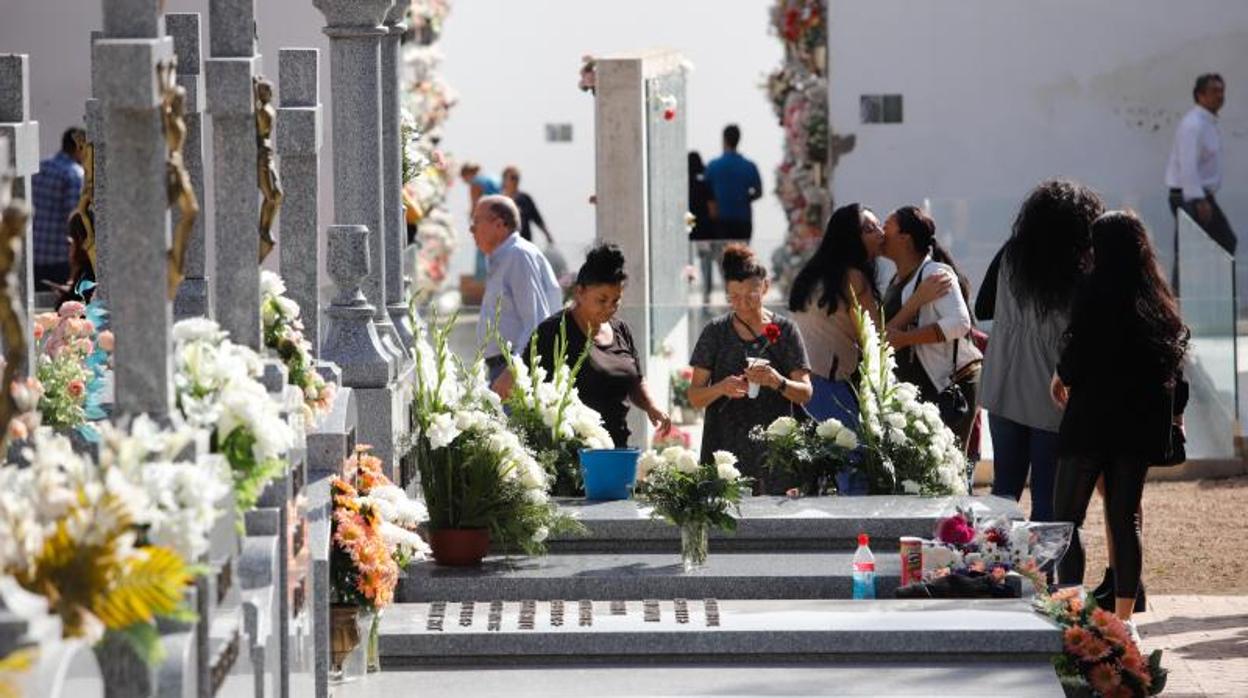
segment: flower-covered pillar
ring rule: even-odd
[[[415,242],[405,253],[412,286],[411,292],[418,302],[434,300],[444,288],[458,235],[446,203],[447,190],[453,179],[450,158],[440,149],[441,127],[458,99],[436,71],[443,57],[435,46],[450,8],[448,0],[412,0],[408,9],[407,28],[402,47],[402,61],[406,83],[404,88],[403,161],[403,199],[407,224],[415,227]]]
[[[785,245],[776,251],[773,264],[778,282],[784,290],[818,243],[824,224],[831,212],[830,185],[830,137],[827,74],[827,49],[826,0],[778,0],[772,9],[771,24],[785,47],[784,63],[768,77],[766,88],[775,113],[784,131],[783,159],[776,171],[776,194],[786,214],[788,228]]]

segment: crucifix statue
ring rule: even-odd
[[[260,211],[259,224],[260,249],[259,258],[260,263],[268,256],[275,244],[271,234],[271,227],[283,200],[283,193],[279,175],[274,158],[275,152],[272,134],[277,112],[272,104],[273,86],[271,82],[257,76],[253,80],[254,88],[257,155],[257,169],[258,185],[263,198]]]
[[[182,151],[187,132],[186,124],[183,118],[186,95],[185,89],[176,83],[176,57],[157,67],[163,94],[161,112],[167,152],[166,169],[166,186],[169,206],[178,206],[179,216],[172,238],[172,245],[168,253],[168,293],[171,300],[175,297],[184,275],[185,256],[195,221],[199,213],[199,205],[184,163]]]
[[[16,263],[20,259],[29,211],[24,202],[10,198],[11,177],[0,177],[0,337],[4,345],[4,363],[2,376],[0,380],[0,441],[7,438],[9,422],[21,411],[12,392],[14,382],[23,371],[26,361],[25,319],[15,268]]]

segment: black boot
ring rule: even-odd
[[[1115,586],[1115,575],[1112,567],[1106,567],[1102,582],[1089,594],[1097,600],[1098,607],[1104,607],[1102,604],[1102,599],[1108,599],[1111,603]]]

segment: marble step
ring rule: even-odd
[[[1020,600],[933,601],[739,600],[663,600],[645,601],[400,603],[387,608],[380,624],[380,651],[383,665],[391,669],[432,665],[486,666],[540,664],[683,664],[730,661],[734,663],[804,662],[818,664],[849,662],[1043,662],[1062,649],[1060,629]]]
[[[410,602],[503,600],[507,601],[575,599],[620,600],[644,598],[797,599],[849,599],[852,595],[852,553],[791,552],[770,554],[717,552],[715,541],[706,567],[685,574],[676,547],[665,553],[599,554],[566,554],[535,558],[488,558],[479,568],[443,567],[427,561],[409,565],[395,596],[399,601]],[[876,587],[879,598],[891,598],[899,582],[900,556],[896,553],[885,553],[876,557]]]
[[[392,698],[409,695],[416,685],[424,695],[464,698],[582,698],[587,695],[616,698],[667,696],[769,697],[856,696],[880,698],[927,696],[1008,696],[1012,698],[1062,698],[1065,694],[1049,661],[964,663],[956,660],[940,662],[928,661],[887,664],[848,662],[831,665],[756,664],[740,665],[733,663],[663,666],[628,665],[602,666],[497,666],[467,670],[455,667],[429,667],[401,670],[384,669],[364,680],[335,687],[335,698]]]
[[[1000,515],[1015,519],[1023,519],[1023,512],[1013,500],[992,496],[920,498],[897,496],[790,498],[765,496],[744,498],[738,528],[734,533],[711,532],[712,550],[725,551],[813,550],[853,552],[859,532],[869,533],[874,551],[896,551],[898,539],[903,536],[931,537],[937,521],[952,514],[958,505],[971,508],[982,516]],[[679,528],[651,517],[649,507],[635,500],[597,502],[580,499],[558,499],[560,507],[583,523],[589,532],[586,536],[552,538],[548,543],[552,552],[588,552],[662,552],[678,549]]]

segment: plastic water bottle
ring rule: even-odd
[[[876,599],[875,576],[875,558],[869,547],[869,535],[861,532],[858,537],[858,547],[853,558],[853,599]]]

